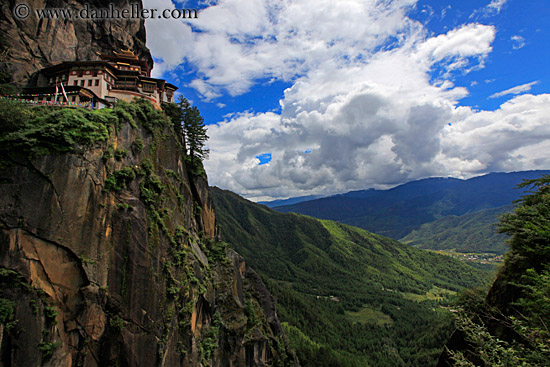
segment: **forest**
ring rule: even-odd
[[[211,188],[222,238],[238,251],[259,273],[277,301],[278,312],[291,342],[303,366],[434,366],[453,328],[451,314],[448,309],[454,296],[466,288],[485,285],[492,280],[492,273],[480,270],[454,259],[404,245],[396,241],[353,227],[327,220],[320,220],[297,214],[281,214],[264,206],[249,202],[233,193],[215,188]]]

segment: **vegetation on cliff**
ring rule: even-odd
[[[513,212],[505,214],[501,217],[499,231],[511,236],[509,242],[510,250],[506,255],[504,265],[487,296],[470,292],[471,297],[466,297],[458,317],[459,330],[449,344],[449,348],[440,361],[440,366],[550,366],[550,360],[550,175],[545,175],[538,179],[527,180],[519,187],[531,187],[530,193],[522,198]]]
[[[268,287],[277,299],[280,314],[291,343],[295,347],[302,366],[425,366],[434,365],[452,328],[450,313],[444,308],[453,294],[464,288],[482,284],[488,280],[488,274],[453,259],[410,247],[390,239],[342,224],[295,214],[282,214],[263,206],[252,203],[230,192],[212,188],[211,190],[223,238],[242,254],[263,277]]]
[[[208,157],[209,151],[205,146],[208,137],[206,131],[204,120],[196,106],[192,106],[186,98],[181,95],[177,103],[164,103],[163,107],[173,123],[175,131],[182,135],[185,139],[185,146],[189,163],[195,175],[200,175],[205,173],[204,169],[201,162]]]
[[[0,307],[1,361],[3,365],[49,366],[70,364],[113,366],[169,366],[188,365],[219,366],[231,363],[255,366],[264,363],[281,366],[294,365],[293,357],[285,342],[272,299],[258,277],[239,256],[217,241],[214,216],[204,176],[188,166],[184,138],[164,111],[157,110],[147,101],[119,102],[115,108],[95,111],[49,107],[33,107],[6,100],[0,100],[0,143],[2,171],[0,177]]]

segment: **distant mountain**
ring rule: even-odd
[[[422,225],[418,230],[414,230],[402,239],[401,242],[420,248],[439,250],[454,250],[459,252],[503,254],[509,249],[505,242],[507,235],[497,233],[496,228],[500,215],[504,213],[512,211],[513,205],[484,210],[459,216],[451,215]]]
[[[355,226],[396,239],[403,238],[414,230],[418,230],[422,225],[450,215],[458,216],[483,210],[505,206],[518,199],[524,193],[515,187],[525,179],[533,179],[549,173],[550,171],[525,171],[509,173],[493,173],[465,180],[453,178],[431,178],[410,182],[388,190],[372,190],[356,191],[340,195],[298,203],[293,205],[279,206],[274,209],[285,213],[292,212],[304,214],[323,219],[330,219]]]
[[[301,202],[313,200],[324,197],[325,196],[319,195],[307,195],[309,196],[304,196],[286,199],[282,199],[270,201],[261,201],[257,203],[260,204],[265,205],[271,208],[273,208],[279,206],[296,204]]]
[[[231,244],[260,275],[277,301],[278,312],[291,344],[296,349],[302,367],[343,366],[433,366],[451,329],[450,313],[439,306],[446,303],[450,295],[464,288],[482,284],[489,278],[489,274],[454,259],[414,248],[364,230],[326,220],[321,220],[297,214],[283,214],[246,200],[233,193],[215,188],[210,189],[222,238]]]

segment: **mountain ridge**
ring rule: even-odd
[[[453,178],[431,178],[409,182],[387,190],[361,190],[286,206],[278,206],[273,209],[286,213],[295,212],[323,219],[335,220],[397,239],[403,238],[413,230],[419,229],[421,225],[449,215],[459,215],[507,205],[520,198],[522,191],[514,189],[524,179],[535,178],[550,171],[535,170],[506,173],[492,173],[465,180]]]

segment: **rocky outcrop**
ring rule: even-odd
[[[113,110],[96,111],[35,109],[26,117],[50,113],[42,126],[36,120],[27,126],[20,112],[8,111],[18,116],[17,124],[8,120],[9,131],[1,131],[0,181],[0,366],[224,366],[289,366],[297,364],[285,342],[272,299],[259,278],[240,256],[218,241],[216,219],[209,193],[206,176],[195,176],[188,166],[181,132],[175,132],[165,115],[143,101],[130,104],[121,103]],[[146,46],[143,20],[39,20],[32,13],[24,20],[16,19],[11,11],[18,2],[10,0],[0,6],[1,51],[7,49],[8,69],[14,83],[24,86],[36,71],[46,66],[68,60],[96,60],[99,54],[129,48],[152,66],[152,59]],[[25,2],[31,10],[49,8],[81,9],[85,6],[100,8],[107,5],[97,0],[30,0]],[[136,1],[113,1],[115,7],[121,9]],[[12,108],[8,102],[2,108]]]
[[[127,112],[119,111],[120,122],[111,126],[110,139],[88,147],[78,146],[65,154],[51,154],[32,159],[16,154],[11,157],[11,167],[0,172],[0,319],[0,366],[243,366],[295,365],[294,358],[286,345],[271,296],[256,273],[247,266],[243,258],[217,241],[215,218],[208,192],[206,178],[189,176],[184,150],[165,120],[150,122],[150,116],[163,117],[143,103],[138,107],[129,104]],[[132,113],[144,120],[130,118]]]
[[[98,9],[108,7],[107,3],[96,0],[87,1],[81,0],[29,0],[24,2],[13,0],[3,1],[0,10],[0,31],[9,53],[8,73],[12,75],[12,80],[15,84],[24,85],[29,81],[35,72],[45,67],[65,61],[75,61],[98,60],[98,53],[112,54],[112,50],[131,49],[142,59],[147,60],[151,68],[153,64],[151,55],[145,45],[145,29],[143,20],[135,19],[87,19],[70,20],[64,19],[39,19],[34,12],[36,9],[55,8],[63,8],[71,10],[75,14],[86,6]],[[23,3],[29,6],[30,13],[25,19],[19,19],[14,14],[15,6]],[[117,0],[110,2],[118,9],[130,9],[130,5],[141,1]]]

